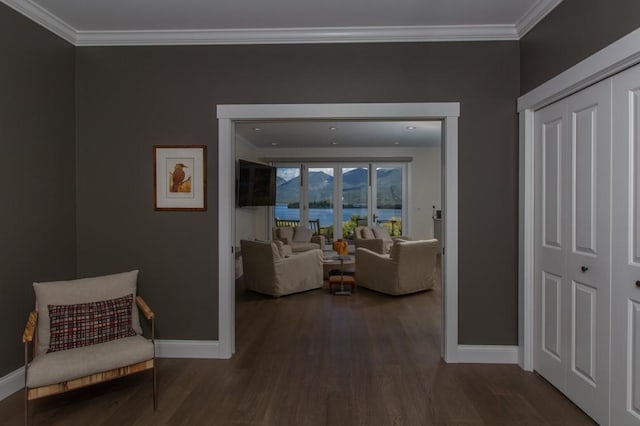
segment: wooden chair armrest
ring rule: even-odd
[[[38,311],[32,311],[29,315],[25,328],[22,339],[22,343],[32,342],[34,335],[37,322],[38,315]]]
[[[140,309],[147,320],[150,320],[154,318],[154,314],[153,312],[146,303],[140,296],[136,296],[136,303],[139,308]]]

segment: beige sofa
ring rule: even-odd
[[[365,287],[373,290],[392,295],[399,295],[412,293],[433,288],[437,281],[436,256],[438,252],[438,240],[404,241],[395,241],[389,254],[380,254],[365,248],[357,248],[356,253],[356,281],[359,287]]]
[[[323,287],[322,251],[317,248],[301,252],[290,254],[282,242],[268,242],[241,240],[241,254],[244,273],[243,277],[246,288],[264,294],[276,297]]]
[[[355,228],[354,233],[354,243],[356,248],[366,248],[380,254],[387,254],[392,246],[395,240],[409,240],[409,238],[405,236],[391,237],[388,231],[385,227],[379,226],[367,227],[369,226],[360,226]]]
[[[295,253],[316,249],[325,250],[325,237],[321,235],[314,235],[312,230],[302,227],[274,227],[272,230],[272,236],[274,241],[281,241],[292,248],[290,249]]]

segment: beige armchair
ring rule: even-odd
[[[380,254],[365,248],[357,248],[356,253],[356,281],[359,286],[392,295],[399,295],[412,293],[433,288],[437,280],[436,257],[438,250],[438,240],[406,241],[396,241],[387,255]]]
[[[325,237],[322,235],[314,235],[314,231],[303,227],[274,227],[272,230],[272,236],[274,241],[281,241],[290,246],[293,252],[296,253],[316,249],[324,250],[325,246]]]
[[[409,240],[409,237],[404,236],[392,237],[390,236],[388,231],[385,227],[379,226],[368,227],[366,226],[358,226],[354,231],[354,241],[356,249],[359,248],[366,248],[380,254],[387,254],[393,245],[395,240]]]
[[[289,255],[283,244],[279,242],[268,242],[241,240],[241,252],[245,286],[250,290],[276,297],[323,287],[322,251],[318,249],[314,249]]]
[[[30,424],[29,401],[152,369],[154,410],[157,404],[154,332],[154,314],[140,296],[136,296],[138,270],[119,274],[68,281],[34,283],[36,298],[36,310],[30,313],[22,339],[25,349],[25,423]],[[139,315],[139,310],[151,324],[151,339],[143,338]],[[29,360],[29,346],[33,346],[33,358]]]

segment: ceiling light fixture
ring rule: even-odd
[[[271,144],[272,146],[276,146],[279,144],[276,142],[272,142]]]
[[[338,145],[338,142],[333,141],[332,143],[331,141],[331,145]]]
[[[334,131],[338,129],[335,127],[329,127],[330,132],[331,131]]]
[[[407,126],[406,129],[409,130],[414,130],[417,128],[414,126]]]
[[[401,144],[397,141],[394,141],[393,143],[394,145],[398,145]]]
[[[253,130],[256,131],[260,131],[263,129],[259,127],[254,127]]]

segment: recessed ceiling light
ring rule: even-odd
[[[331,141],[331,145],[338,145],[338,142],[333,141],[332,143]]]
[[[406,129],[409,130],[414,130],[417,128],[414,126],[407,126]]]
[[[330,132],[331,131],[334,131],[338,129],[335,127],[329,127]]]
[[[276,146],[279,144],[276,142],[272,142],[271,144],[272,146]]]
[[[393,144],[395,145],[399,145],[399,142],[398,141],[394,141]]]
[[[254,127],[253,130],[256,131],[262,131],[262,128],[258,127]]]

